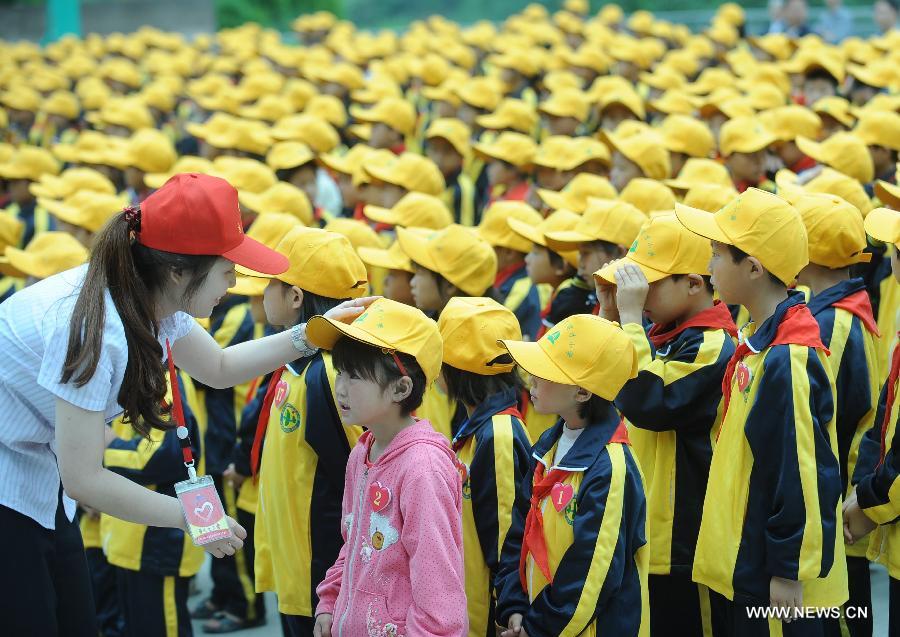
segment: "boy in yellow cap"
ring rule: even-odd
[[[389,150],[398,156],[406,151],[406,140],[412,136],[415,130],[416,122],[416,114],[413,105],[402,97],[385,97],[371,108],[367,109],[351,109],[351,114],[358,121],[372,124],[372,131],[368,142],[373,148]]]
[[[900,114],[890,111],[862,111],[853,133],[865,142],[868,147],[872,159],[875,178],[893,184],[897,183],[897,164],[900,151]],[[866,184],[867,190],[870,196],[874,195],[874,183]]]
[[[737,117],[724,123],[719,132],[719,151],[730,173],[736,189],[741,193],[751,187],[771,192],[775,192],[775,184],[766,177],[766,164],[767,150],[776,140],[775,136],[762,125],[758,119],[747,117]]]
[[[536,343],[501,341],[516,363],[531,376],[531,395],[537,411],[559,415],[558,423],[543,434],[533,448],[531,465],[523,482],[522,498],[531,504],[516,509],[504,546],[497,581],[497,621],[503,636],[573,634],[648,635],[647,594],[646,504],[640,471],[629,447],[626,429],[612,402],[625,383],[639,371],[633,345],[618,325],[593,315],[575,315],[563,321]]]
[[[848,498],[852,492],[851,479],[859,465],[861,438],[873,425],[878,399],[879,376],[876,341],[880,336],[863,278],[851,277],[853,265],[870,261],[872,255],[865,251],[867,244],[862,215],[855,207],[835,195],[817,194],[788,190],[784,195],[800,213],[808,234],[810,263],[799,273],[798,282],[810,289],[809,309],[819,325],[823,343],[832,354],[827,358],[835,380],[836,426],[843,495]],[[872,609],[869,563],[865,558],[868,543],[860,542],[846,547],[850,606]],[[867,620],[848,616],[845,621],[852,628],[857,621],[862,627]]]
[[[481,198],[485,190],[486,171],[482,171],[480,176],[481,188],[477,186],[475,182],[465,169],[471,158],[470,140],[471,131],[462,121],[451,118],[439,118],[432,121],[425,133],[425,153],[439,168],[448,187],[441,196],[453,214],[454,222],[466,226],[473,226],[478,224],[483,203]]]
[[[706,273],[711,252],[708,241],[684,228],[673,214],[662,214],[647,220],[625,257],[607,265],[595,273],[603,317],[620,322],[636,349],[639,370],[636,378],[627,381],[613,402],[629,423],[629,436],[644,475],[647,498],[647,549],[649,553],[649,578],[650,630],[653,635],[704,634],[710,632],[709,617],[701,610],[708,605],[708,588],[692,582],[691,574],[713,449],[713,440],[721,424],[721,387],[725,369],[735,350],[733,338],[738,334],[726,304],[713,300],[713,290]],[[645,317],[653,323],[648,332],[644,327]],[[676,626],[670,619],[675,613],[680,617]]]
[[[818,139],[822,129],[822,120],[816,113],[808,108],[798,105],[776,107],[760,113],[759,117],[760,123],[776,137],[776,141],[773,145],[773,149],[780,159],[784,167],[798,175],[816,165],[815,160],[804,154],[798,147],[796,142],[799,137],[806,137],[812,139]]]
[[[582,91],[575,89],[563,89],[552,93],[545,101],[541,102],[539,109],[544,118],[543,126],[549,135],[561,135],[573,137],[584,133],[585,126],[589,115],[590,106],[587,98]]]
[[[450,300],[438,322],[444,349],[442,370],[439,382],[445,385],[449,398],[463,405],[467,414],[452,442],[462,483],[463,507],[463,530],[469,634],[487,637],[495,634],[495,597],[494,581],[498,571],[500,555],[514,510],[527,505],[521,497],[520,485],[529,467],[531,444],[517,406],[522,397],[524,386],[515,364],[498,342],[502,339],[519,340],[522,336],[517,319],[511,311],[489,298],[460,298]]]
[[[873,425],[863,440],[860,459],[852,479],[856,487],[844,505],[843,516],[843,531],[848,542],[855,543],[874,530],[874,534],[869,541],[868,558],[885,562],[889,571],[891,589],[896,589],[900,575],[895,557],[898,551],[898,526],[889,523],[897,518],[897,501],[895,485],[898,475],[897,429],[900,422],[900,346],[895,342],[889,371],[879,397]],[[892,245],[892,269],[894,278],[900,283],[900,212],[885,208],[879,208],[869,213],[865,220],[865,231],[874,238]],[[892,599],[889,630],[896,631],[898,623],[895,606]]]
[[[18,248],[27,245],[36,234],[55,229],[53,221],[48,212],[38,205],[35,197],[29,187],[45,174],[58,175],[61,167],[55,158],[45,149],[24,145],[16,149],[7,161],[0,163],[0,179],[5,180],[5,194],[8,198],[9,203],[4,210],[5,213],[24,223],[25,228]]]
[[[830,607],[842,605],[848,598],[844,545],[835,527],[842,497],[834,414],[833,379],[818,325],[798,293],[788,294],[788,287],[809,261],[807,233],[798,211],[780,197],[752,187],[714,214],[677,204],[676,213],[680,222],[693,232],[713,241],[710,268],[713,284],[722,302],[746,306],[752,321],[740,329],[740,343],[728,365],[722,385],[724,399],[722,423],[713,454],[693,568],[693,581],[709,586],[714,630],[741,634],[745,631],[823,631],[822,618],[797,615],[801,607]],[[731,503],[744,502],[737,514]],[[760,610],[772,607],[770,616]]]
[[[617,191],[622,191],[632,179],[641,178],[647,178],[657,180],[667,179],[671,173],[669,154],[664,142],[658,133],[650,131],[634,135],[624,136],[613,133],[606,134],[606,138],[612,147],[612,169],[610,173],[610,181]]]
[[[342,427],[334,397],[336,373],[329,354],[320,352],[277,370],[270,379],[253,442],[250,462],[252,475],[259,480],[259,507],[256,520],[256,590],[276,592],[283,624],[294,634],[311,634],[318,599],[314,591],[340,550],[340,506],[343,490],[343,475],[349,453],[362,431],[360,427]],[[323,230],[298,227],[286,234],[276,249],[290,259],[290,269],[269,282],[263,298],[268,323],[286,328],[323,313],[345,299],[362,297],[367,288],[365,268],[346,238]],[[260,274],[241,269],[241,274],[263,278]]]
[[[363,216],[362,209],[365,204],[360,192],[357,181],[353,176],[361,174],[361,167],[365,156],[373,150],[369,147],[362,144],[353,147],[346,154],[330,153],[319,155],[318,160],[328,171],[335,182],[340,193],[341,203],[341,216],[361,219]]]
[[[486,163],[484,170],[487,176],[486,183],[487,193],[482,197],[488,206],[498,200],[527,201],[532,188],[530,179],[532,171],[534,157],[537,151],[537,146],[531,138],[521,133],[504,132],[491,142],[482,141],[474,145],[474,150]]]
[[[542,220],[541,214],[524,202],[514,201],[500,201],[487,208],[478,229],[479,235],[493,247],[497,257],[497,274],[493,284],[494,297],[513,312],[518,320],[522,333],[534,340],[540,328],[542,304],[539,290],[528,276],[526,268],[525,257],[531,251],[532,243],[513,230],[507,221],[514,219],[531,226],[539,225]]]

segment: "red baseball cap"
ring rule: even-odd
[[[219,255],[237,264],[261,273],[275,275],[285,272],[290,264],[286,257],[244,234],[236,189],[222,178],[196,173],[181,173],[173,176],[161,187],[142,202],[139,241],[144,246],[172,253],[198,255]]]

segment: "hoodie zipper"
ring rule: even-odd
[[[353,592],[353,568],[354,562],[357,556],[357,550],[358,540],[361,534],[361,524],[360,520],[365,516],[362,515],[363,497],[364,491],[369,471],[368,466],[364,471],[357,494],[357,505],[354,512],[354,521],[356,528],[355,535],[353,539],[353,548],[352,552],[348,554],[348,575],[347,580],[348,586],[346,606],[338,624],[337,637],[343,636],[343,627],[351,606],[351,599]]]

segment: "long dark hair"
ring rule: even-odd
[[[124,410],[123,421],[130,423],[136,432],[147,438],[151,429],[170,429],[173,425],[168,419],[168,407],[163,404],[167,389],[165,368],[162,362],[162,348],[158,342],[159,326],[156,319],[155,298],[172,272],[188,274],[190,282],[181,301],[187,303],[203,284],[210,270],[219,257],[176,254],[148,248],[134,241],[132,233],[140,231],[139,211],[116,214],[97,235],[86,275],[72,314],[66,357],[60,383],[73,382],[77,388],[83,386],[94,376],[100,357],[105,319],[105,291],[109,292],[123,325],[128,349],[128,361],[117,399]]]

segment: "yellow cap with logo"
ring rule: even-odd
[[[662,183],[675,190],[687,191],[697,185],[706,184],[714,184],[722,186],[734,186],[727,168],[721,163],[711,159],[691,158],[685,162],[676,179],[667,179]]]
[[[416,264],[440,275],[469,296],[481,296],[493,285],[497,270],[497,258],[493,249],[475,230],[456,224],[424,235],[411,228],[397,228],[397,238],[405,254]]]
[[[298,168],[315,160],[315,156],[309,146],[301,142],[291,141],[284,141],[273,144],[266,156],[266,164],[274,170],[291,169]]]
[[[801,152],[810,157],[819,163],[826,165],[864,184],[871,182],[874,178],[874,166],[871,155],[866,144],[863,140],[852,133],[846,132],[836,132],[823,142],[817,142],[804,137],[799,137],[796,141],[797,145]]]
[[[533,376],[556,383],[581,387],[606,400],[612,401],[627,381],[637,376],[638,368],[637,354],[630,339],[618,324],[594,315],[576,314],[559,322],[537,342],[526,342],[510,340],[500,341],[520,367]]]
[[[363,246],[358,249],[358,253],[362,261],[368,266],[414,273],[412,262],[403,251],[398,241],[395,240],[388,249]]]
[[[895,249],[900,249],[900,212],[887,208],[878,208],[871,211],[865,220],[864,225],[865,231],[876,240],[894,244]]]
[[[532,164],[538,147],[531,138],[524,134],[512,132],[503,132],[494,140],[490,142],[481,142],[474,144],[473,148],[476,153],[484,158],[501,160],[520,168],[526,168]]]
[[[577,250],[580,245],[595,241],[604,241],[623,246],[631,245],[647,218],[645,214],[630,204],[619,200],[591,199],[587,209],[574,229],[567,231],[547,232],[545,236],[548,247],[554,250],[563,251]]]
[[[777,140],[774,134],[762,125],[759,119],[755,117],[736,117],[724,123],[719,131],[719,146],[722,155],[727,157],[735,153],[750,154],[765,149]]]
[[[4,254],[0,259],[0,274],[19,278],[30,277],[43,279],[80,265],[87,261],[90,252],[76,239],[66,232],[48,231],[37,235],[24,250],[10,246],[6,248]]]
[[[439,229],[449,226],[453,221],[452,215],[440,198],[422,193],[410,192],[402,197],[391,209],[373,205],[366,205],[363,210],[366,217],[375,222],[395,226]]]
[[[543,219],[539,212],[523,201],[498,201],[489,206],[484,212],[478,231],[479,235],[492,246],[506,248],[525,253],[531,250],[532,242],[512,230],[507,220],[519,220],[531,226],[537,226]]]
[[[790,285],[799,273],[809,262],[808,238],[805,226],[797,210],[781,197],[756,188],[750,188],[713,214],[677,203],[675,209],[679,221],[696,234],[721,243],[732,245],[759,260],[762,266],[786,285]]]
[[[313,221],[313,209],[305,192],[288,182],[279,181],[259,194],[249,191],[239,191],[239,200],[242,205],[261,215],[272,213],[279,213],[292,215],[305,225],[311,225]]]
[[[660,128],[665,146],[671,152],[683,153],[693,158],[710,158],[715,150],[715,138],[710,128],[704,121],[685,115],[674,114],[662,121]]]
[[[59,219],[70,224],[86,229],[92,232],[98,232],[112,216],[123,209],[128,203],[127,195],[113,195],[106,193],[81,190],[61,201],[38,198],[38,204]]]
[[[439,197],[446,187],[445,181],[438,167],[428,158],[410,152],[406,152],[399,156],[387,158],[385,155],[385,161],[371,161],[376,153],[370,153],[366,158],[363,164],[364,171],[376,179],[402,187],[411,192],[421,192]]]
[[[581,216],[567,209],[560,209],[553,212],[536,225],[514,218],[507,219],[508,224],[512,230],[534,244],[549,249],[546,239],[546,233],[550,232],[574,230],[581,220]],[[579,256],[577,250],[562,251],[552,250],[558,254],[569,264],[573,267],[578,268]]]
[[[476,117],[476,123],[483,128],[494,130],[512,129],[523,134],[530,134],[538,123],[538,115],[534,107],[523,100],[512,98],[505,98],[493,112]]]
[[[682,203],[688,206],[711,212],[715,212],[724,206],[737,196],[738,192],[733,185],[699,184],[692,187],[686,192]]]
[[[667,178],[670,173],[670,162],[669,153],[661,136],[654,130],[625,137],[616,133],[607,133],[606,137],[612,146],[640,168],[645,177],[658,180]]]
[[[471,130],[465,123],[458,119],[454,118],[439,118],[432,121],[427,128],[425,135],[426,139],[433,139],[438,138],[446,140],[461,156],[466,157],[471,153],[471,147],[470,142],[471,134]]]
[[[259,215],[252,223],[246,234],[250,237],[270,248],[275,249],[283,238],[301,222],[292,214],[271,212],[266,214]],[[262,296],[270,280],[256,276],[250,276],[239,273],[236,278],[236,285],[228,290],[231,294],[251,297],[256,296]]]
[[[685,228],[678,220],[674,213],[655,215],[645,223],[625,257],[608,264],[593,274],[599,284],[615,284],[615,272],[624,265],[631,264],[638,266],[650,283],[675,274],[707,274],[709,262],[711,258],[711,245],[709,241]]]
[[[662,182],[646,178],[634,178],[622,190],[619,196],[620,200],[632,205],[647,215],[661,211],[672,211],[676,200],[674,191]]]
[[[288,232],[274,249],[289,258],[290,266],[286,272],[278,275],[269,275],[256,272],[237,265],[236,270],[241,274],[269,279],[275,278],[287,284],[324,297],[335,299],[358,298],[367,292],[367,273],[365,267],[348,239],[340,234],[319,229],[297,226]]]
[[[306,335],[311,345],[330,351],[341,338],[346,336],[365,344],[380,348],[386,353],[399,352],[413,357],[424,372],[428,385],[436,379],[440,371],[443,349],[442,339],[436,323],[419,310],[405,304],[385,298],[378,298],[352,323],[347,324],[317,315],[308,321]]]
[[[404,136],[411,135],[414,131],[416,123],[416,115],[415,110],[411,103],[401,97],[385,97],[374,106],[368,109],[351,108],[351,113],[357,121],[368,123],[382,123]]]
[[[798,188],[783,191],[782,196],[794,206],[800,214],[807,231],[809,246],[809,259],[810,263],[834,269],[848,267],[857,263],[869,263],[873,254],[864,251],[867,245],[862,215],[858,209],[843,199],[833,194],[810,193]]]
[[[438,326],[443,342],[443,363],[464,371],[482,375],[497,375],[511,371],[516,365],[511,362],[497,362],[498,358],[507,354],[507,350],[498,343],[502,340],[522,340],[522,334],[518,320],[513,312],[493,299],[481,297],[453,297],[439,315]]]
[[[547,206],[553,209],[566,209],[580,214],[584,212],[591,197],[613,199],[617,198],[617,192],[608,179],[604,177],[585,172],[577,175],[560,191],[554,191],[540,188],[537,193]]]

